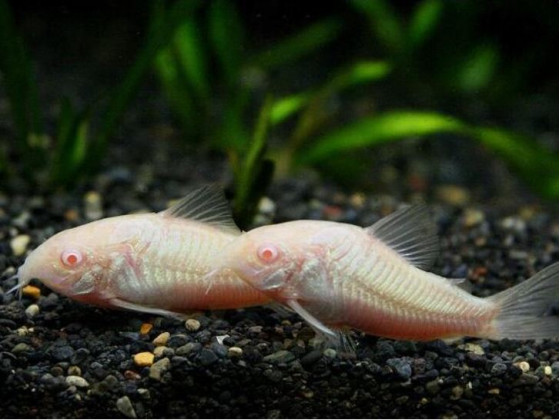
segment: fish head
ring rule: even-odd
[[[286,230],[280,225],[258,228],[243,234],[228,245],[224,251],[226,255],[222,263],[224,267],[232,271],[240,278],[252,287],[274,299],[283,300],[293,297],[296,275],[305,258],[305,254],[302,251],[296,232]]]
[[[111,263],[110,253],[106,251],[114,246],[110,244],[111,232],[111,225],[100,221],[59,232],[44,242],[29,254],[24,263],[17,271],[18,283],[17,289],[23,287],[33,279],[37,279],[54,291],[70,297],[94,293],[102,280],[110,269]]]

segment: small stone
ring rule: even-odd
[[[440,200],[448,204],[456,206],[460,206],[466,204],[470,200],[470,196],[467,190],[458,186],[454,185],[444,185],[436,188],[436,194],[439,199]]]
[[[497,363],[492,366],[491,373],[492,374],[496,376],[500,376],[504,374],[507,370],[507,366],[505,364],[501,363]]]
[[[33,347],[25,343],[19,343],[12,348],[12,353],[16,354],[21,353],[33,351]]]
[[[149,334],[149,333],[153,328],[153,324],[147,323],[143,323],[140,328],[140,334],[145,335]]]
[[[159,358],[160,357],[164,354],[165,351],[169,349],[168,347],[164,346],[157,346],[153,351],[154,356]]]
[[[138,373],[131,370],[126,370],[123,375],[127,380],[139,380],[141,379],[141,375],[138,374]]]
[[[128,396],[123,396],[117,400],[116,405],[117,408],[121,414],[128,418],[137,418],[137,417],[136,413]]]
[[[544,369],[544,374],[548,376],[552,375],[552,370],[551,366],[545,366]]]
[[[81,368],[78,366],[73,365],[69,367],[67,371],[67,374],[71,376],[81,376],[82,372],[81,373]]]
[[[152,366],[154,361],[154,354],[150,352],[140,352],[142,353],[138,353],[133,356],[134,363],[138,366],[143,367]]]
[[[212,351],[209,349],[203,348],[205,349],[202,349],[199,355],[199,360],[202,365],[205,366],[212,364],[218,360],[218,356]]]
[[[66,377],[66,381],[67,385],[72,386],[74,386],[78,388],[85,388],[89,387],[89,383],[83,378],[79,376],[71,375]]]
[[[192,332],[195,332],[199,330],[201,326],[200,322],[198,320],[194,319],[187,319],[187,322],[186,320],[185,325],[186,329]]]
[[[457,400],[461,398],[464,392],[464,389],[459,385],[456,386],[451,389],[452,394],[451,399],[453,400]]]
[[[162,376],[169,368],[171,364],[169,358],[163,358],[155,363],[150,367],[149,376],[152,380],[153,379],[161,382]]]
[[[52,358],[60,362],[64,361],[69,360],[73,357],[74,353],[74,349],[71,347],[67,345],[62,345],[64,346],[57,346],[52,348],[51,351]]]
[[[464,349],[469,352],[471,352],[477,355],[485,355],[484,349],[479,345],[474,343],[467,343],[464,345]]]
[[[410,363],[404,359],[400,358],[392,358],[388,359],[386,363],[403,379],[405,380],[410,378],[412,374],[412,369]]]
[[[97,220],[103,218],[103,207],[101,195],[97,192],[93,191],[89,191],[84,197],[85,217],[89,220]]]
[[[233,346],[228,349],[228,356],[231,358],[238,358],[242,356],[243,354],[243,350],[239,347]]]
[[[463,218],[463,222],[464,226],[469,227],[473,227],[483,222],[485,218],[484,214],[482,211],[470,208],[465,210]]]
[[[275,204],[270,198],[266,197],[262,197],[259,202],[258,205],[258,211],[264,215],[273,216],[276,210],[276,206]]]
[[[30,304],[25,310],[25,315],[26,313],[27,317],[32,318],[37,315],[39,314],[40,310],[39,306],[36,304]]]
[[[22,235],[18,235],[11,239],[10,244],[12,251],[15,256],[20,256],[24,255],[27,250],[27,248],[31,238],[29,235],[21,234]]]
[[[39,298],[41,294],[41,290],[37,287],[30,285],[28,285],[24,287],[23,286],[22,291],[23,295],[31,297],[35,299]]]
[[[26,326],[22,326],[16,330],[16,334],[19,336],[25,336],[29,334],[30,332],[30,331]]]
[[[528,362],[524,361],[520,361],[522,362],[514,363],[514,365],[520,368],[522,372],[526,373],[527,372],[530,370],[530,366]]]
[[[488,390],[488,393],[494,395],[499,395],[500,393],[500,389],[498,388],[492,388]]]
[[[263,358],[264,363],[265,362],[272,363],[288,363],[294,360],[295,359],[295,355],[289,351],[285,350],[281,350],[274,353],[268,355]]]
[[[440,388],[439,381],[440,380],[436,379],[426,383],[425,387],[427,392],[433,395],[439,393]]]
[[[139,396],[146,400],[149,400],[151,397],[150,392],[148,389],[144,388],[138,388],[137,392]]]
[[[190,342],[176,349],[175,353],[179,356],[184,356],[189,354],[192,352],[198,352],[201,348],[202,347],[200,343],[194,342]]]
[[[165,332],[160,334],[151,342],[156,346],[165,346],[167,343],[170,337],[170,333],[169,332]]]
[[[323,351],[323,355],[326,357],[330,359],[334,359],[337,355],[337,351],[335,349],[331,348],[328,348]]]

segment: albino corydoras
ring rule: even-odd
[[[227,202],[220,188],[212,186],[206,186],[192,192],[174,206],[160,213],[126,215],[108,218],[63,231],[50,238],[30,253],[16,275],[19,281],[15,289],[23,287],[33,279],[37,279],[53,290],[78,301],[105,307],[126,309],[164,315],[176,315],[195,310],[236,308],[268,303],[269,299],[231,273],[219,273],[209,282],[205,275],[211,272],[220,256],[220,251],[240,233],[233,222]],[[212,289],[210,294],[208,286],[211,282]]]
[[[342,328],[351,327],[370,334],[400,339],[423,340],[469,336],[493,339],[531,339],[558,337],[558,316],[544,316],[550,306],[558,300],[558,263],[553,264],[516,286],[487,298],[478,298],[465,290],[466,283],[458,279],[449,279],[424,271],[431,266],[438,254],[438,244],[435,226],[424,206],[413,206],[393,213],[367,229],[347,224],[323,221],[296,221],[257,228],[241,235],[223,249],[220,261],[224,273],[232,271],[255,289],[298,313],[317,331],[340,343]]]

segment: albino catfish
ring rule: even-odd
[[[269,299],[229,272],[212,279],[212,293],[208,293],[208,284],[204,276],[213,269],[220,255],[219,251],[240,234],[231,217],[227,201],[219,187],[206,186],[192,192],[172,207],[160,213],[128,215],[107,218],[63,231],[50,238],[30,253],[16,275],[19,281],[15,289],[25,286],[32,279],[38,279],[55,291],[78,301],[105,307],[126,309],[163,315],[175,315],[194,310],[236,308],[268,303]]]
[[[531,339],[558,337],[558,316],[544,316],[548,308],[558,300],[558,263],[549,266],[521,284],[487,298],[475,297],[464,289],[465,281],[449,279],[424,271],[431,266],[438,254],[436,228],[424,206],[413,206],[394,213],[367,228],[346,224],[323,221],[297,221],[257,228],[228,243],[221,253],[221,267],[215,270],[232,271],[255,289],[295,311],[316,330],[339,343],[344,337],[339,333],[343,327],[351,327],[370,334],[399,339],[424,340],[469,336],[493,339]]]

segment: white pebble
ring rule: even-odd
[[[13,254],[16,256],[22,256],[27,251],[27,247],[31,239],[29,235],[21,234],[23,235],[18,235],[13,238],[10,242],[10,245],[12,249]]]
[[[124,397],[119,398],[116,403],[117,408],[125,417],[130,418],[137,418],[137,415],[128,396],[122,396]]]
[[[194,332],[199,330],[201,325],[199,321],[195,319],[188,319],[185,323],[185,328],[186,326],[187,330]]]
[[[239,347],[233,346],[228,349],[228,356],[233,358],[234,357],[241,357],[243,353],[243,350]]]
[[[85,388],[89,387],[89,383],[83,378],[79,376],[71,375],[66,377],[66,383],[70,386],[75,386],[78,388]]]
[[[25,309],[25,314],[30,318],[31,318],[39,314],[40,310],[39,306],[36,304],[32,304]]]

